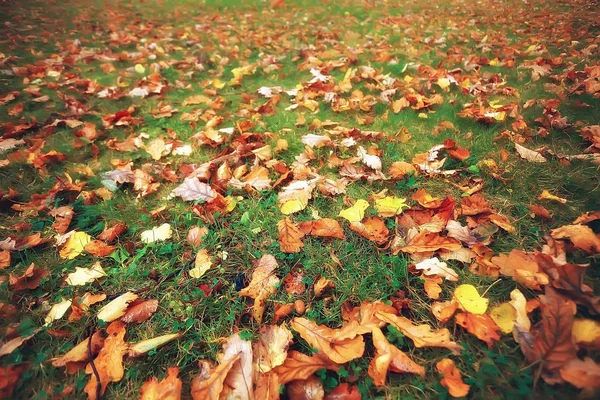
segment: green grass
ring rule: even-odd
[[[510,128],[511,119],[488,126],[456,115],[473,96],[454,87],[444,93],[436,85],[422,89],[428,97],[440,91],[445,103],[433,107],[425,120],[409,107],[396,114],[381,102],[370,111],[335,112],[323,101],[315,114],[306,109],[283,111],[291,104],[284,92],[273,116],[254,116],[243,109],[259,107],[266,100],[255,92],[262,86],[280,86],[290,89],[312,78],[309,69],[299,70],[306,53],[328,62],[352,55],[360,66],[370,66],[401,81],[407,76],[420,77],[418,66],[461,68],[465,66],[447,55],[454,48],[464,56],[504,57],[504,45],[522,51],[539,42],[547,46],[549,58],[565,53],[570,62],[583,60],[570,54],[572,39],[581,42],[573,48],[582,51],[593,34],[594,10],[582,15],[583,2],[548,4],[544,2],[486,2],[486,8],[473,1],[397,2],[296,0],[272,11],[266,1],[149,0],[145,2],[70,0],[63,2],[32,1],[0,5],[0,54],[17,57],[0,66],[0,70],[21,67],[66,55],[65,48],[78,39],[83,50],[116,55],[139,51],[151,41],[166,50],[155,59],[111,61],[117,71],[105,74],[98,59],[66,63],[60,79],[44,76],[35,82],[51,100],[36,104],[23,89],[35,83],[0,74],[0,96],[17,89],[21,96],[0,108],[0,123],[35,120],[43,126],[69,113],[57,90],[84,103],[90,112],[76,118],[102,126],[101,117],[134,106],[141,124],[110,129],[97,143],[102,151],[93,160],[90,146],[74,148],[75,129],[56,127],[43,136],[38,128],[24,136],[29,141],[35,134],[45,141],[43,152],[54,150],[66,154],[67,162],[48,165],[44,172],[25,162],[14,162],[0,168],[0,192],[19,191],[17,201],[28,202],[33,194],[47,193],[64,174],[86,183],[86,192],[103,188],[101,173],[114,169],[111,160],[131,160],[136,168],[156,164],[144,150],[126,154],[106,147],[107,138],[123,139],[145,132],[150,138],[167,137],[172,132],[185,144],[205,123],[179,120],[183,113],[211,114],[207,104],[183,106],[185,99],[205,92],[216,78],[226,83],[233,77],[231,69],[275,56],[279,69],[243,77],[242,86],[227,86],[217,92],[226,105],[215,113],[225,118],[221,127],[235,127],[238,121],[254,120],[253,132],[273,134],[266,142],[274,145],[277,137],[287,139],[289,148],[276,156],[289,166],[305,148],[299,138],[307,133],[326,134],[322,128],[313,132],[308,127],[315,118],[365,130],[383,131],[387,138],[404,128],[413,136],[406,144],[382,139],[360,144],[381,148],[385,172],[394,161],[406,161],[449,138],[471,151],[471,158],[460,165],[466,168],[486,159],[496,160],[506,183],[497,180],[487,171],[463,171],[457,179],[419,176],[414,183],[352,182],[346,195],[351,199],[366,198],[386,188],[390,194],[409,198],[418,187],[441,198],[449,194],[459,200],[462,193],[451,184],[482,178],[486,184],[482,192],[499,212],[514,222],[517,234],[496,233],[491,247],[496,253],[539,248],[549,230],[567,224],[586,211],[600,210],[599,166],[576,160],[568,167],[555,160],[539,165],[520,159],[507,139],[493,140],[503,131]],[[279,250],[277,224],[282,216],[277,207],[277,189],[254,194],[232,191],[233,196],[244,196],[232,213],[219,215],[210,224],[197,217],[182,199],[164,199],[177,184],[163,179],[154,171],[161,184],[158,192],[138,201],[131,185],[123,185],[109,199],[89,206],[77,201],[71,227],[97,236],[107,224],[124,220],[130,230],[118,240],[116,253],[101,260],[108,277],[102,282],[75,289],[63,284],[65,274],[98,261],[87,254],[65,262],[52,245],[12,253],[11,267],[0,271],[0,302],[16,304],[20,314],[0,322],[2,337],[15,327],[22,335],[43,323],[48,304],[89,291],[115,296],[131,289],[160,302],[157,314],[141,325],[128,325],[126,338],[130,343],[172,332],[184,332],[183,338],[139,359],[126,361],[124,380],[108,385],[105,399],[137,398],[142,382],[153,376],[164,377],[167,366],[179,366],[186,397],[199,360],[214,359],[221,350],[220,339],[240,330],[255,338],[259,325],[251,317],[250,304],[235,291],[235,278],[252,273],[252,261],[269,252],[279,263],[277,275],[282,278],[293,268],[302,270],[307,288],[323,276],[337,285],[326,298],[315,298],[310,291],[294,297],[280,288],[270,300],[263,321],[271,322],[275,306],[300,299],[306,301],[308,318],[335,328],[342,325],[341,305],[369,300],[385,300],[403,290],[411,301],[410,318],[442,328],[430,312],[431,300],[425,297],[421,279],[407,270],[411,259],[382,250],[345,227],[346,240],[306,238],[300,254],[285,254]],[[453,357],[471,388],[471,398],[567,398],[577,391],[565,385],[553,387],[537,379],[537,369],[528,365],[511,336],[505,336],[491,349],[452,322],[448,326],[456,340],[467,348],[461,357]],[[49,398],[71,384],[78,399],[88,378],[82,371],[70,376],[48,362],[88,336],[95,319],[86,317],[74,323],[64,318],[53,323],[54,336],[44,330],[10,355],[0,358],[0,367],[25,362],[27,366],[16,387],[15,398]],[[374,348],[368,347],[365,357],[355,360],[340,372],[318,372],[327,391],[346,380],[349,371],[358,377],[359,390],[367,398],[448,398],[447,390],[440,385],[434,364],[450,352],[415,348],[410,341],[388,328],[387,338],[427,369],[425,378],[390,373],[387,388],[375,388],[366,373]],[[561,98],[560,111],[570,123],[599,124],[600,101],[590,95],[566,97],[549,91],[563,84],[547,76],[532,82],[529,70],[515,68],[533,55],[515,53],[515,67],[482,66],[481,75],[497,74],[520,93],[520,99],[497,95],[493,99],[520,102]],[[108,100],[81,93],[83,87],[65,80],[65,74],[97,82],[102,88],[122,83],[133,89],[142,76],[125,71],[140,62],[147,70],[156,62],[170,87],[164,95],[139,99]],[[214,255],[228,253],[198,281],[186,276],[195,254],[184,238],[191,227],[205,225],[210,229],[201,246]],[[52,217],[45,213],[0,211],[0,241],[13,232],[15,223],[31,223],[21,235],[41,232],[43,237],[53,238]],[[463,283],[473,284],[490,298],[490,306],[506,301],[516,282],[470,274],[467,264],[451,263]],[[580,154],[587,145],[574,127],[526,142],[528,149],[546,146],[555,153]],[[51,271],[38,289],[13,295],[4,277],[20,274],[32,263]],[[330,198],[317,194],[305,210],[293,216],[297,222],[312,219],[313,212],[334,219],[344,206],[343,195]],[[543,203],[555,216],[550,222],[532,218],[526,206],[535,203],[543,188],[569,200],[568,204]],[[176,174],[180,165],[209,161],[229,146],[227,142],[215,148],[197,147],[192,155],[164,158]],[[140,232],[168,221],[174,229],[172,241],[141,245]],[[545,27],[545,13],[578,26],[565,41],[562,25],[549,33]],[[337,170],[326,167],[330,148],[315,150],[322,175],[337,177]],[[180,110],[173,117],[155,119],[151,114],[162,102]],[[544,108],[538,104],[520,112],[531,128]],[[20,101],[25,105],[20,117],[9,117],[7,111]],[[437,124],[450,120],[456,128],[435,134]],[[455,285],[445,283],[441,299],[450,299]],[[207,297],[199,287],[200,283],[220,288]],[[352,88],[378,96],[364,81]],[[134,40],[112,41],[111,32],[132,36]],[[373,116],[373,123],[360,127],[356,117]],[[308,345],[296,335],[294,348],[309,351]],[[598,272],[591,271],[589,284],[598,289]],[[337,149],[338,157],[355,156],[355,150]],[[438,46],[423,39],[446,37],[446,43]],[[330,70],[337,81],[343,77],[346,68]],[[303,113],[308,124],[296,128],[298,113]],[[168,207],[154,218],[149,211],[164,205]],[[499,161],[502,148],[510,153],[507,162]],[[332,250],[342,263],[341,269],[330,259]],[[489,49],[477,46],[487,34]],[[193,59],[203,64],[205,69],[193,69]],[[381,61],[382,50],[395,62]],[[598,66],[598,56],[583,61]],[[86,176],[84,167],[89,167],[95,176]],[[577,107],[575,98],[590,107]],[[60,82],[59,90],[47,87]]]

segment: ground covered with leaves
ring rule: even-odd
[[[0,8],[0,398],[289,399],[432,398],[562,398],[594,395],[600,387],[599,257],[600,251],[600,7],[592,0],[541,1],[444,0],[426,1],[121,1],[4,1]]]

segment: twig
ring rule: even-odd
[[[101,386],[100,377],[93,358],[91,344],[92,346],[92,339],[95,332],[94,326],[92,324],[90,335],[88,339],[87,348],[88,357],[90,361],[89,362],[96,380],[96,387],[95,393],[96,395],[94,399],[99,400],[101,396]]]

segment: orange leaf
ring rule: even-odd
[[[235,363],[239,361],[241,354],[239,353],[232,357],[222,361],[218,366],[209,370],[206,364],[199,363],[200,365],[206,367],[191,380],[191,395],[194,400],[218,400],[223,389],[225,379]]]
[[[341,330],[335,330],[323,325],[317,325],[316,323],[305,318],[296,317],[290,323],[292,328],[300,334],[302,338],[315,348],[323,352],[333,361],[339,364],[345,363],[362,356],[365,348],[365,344],[362,336],[357,334],[351,337],[345,337],[339,340],[337,336]]]
[[[600,253],[600,238],[592,230],[592,229],[585,225],[568,225],[552,230],[551,232],[551,236],[556,239],[563,239],[567,238],[572,242],[574,246],[590,254],[596,254]]]
[[[424,289],[428,297],[435,300],[439,299],[439,295],[441,294],[442,290],[440,283],[442,282],[442,278],[435,276],[436,277],[422,278],[424,281]]]
[[[433,197],[427,193],[425,189],[419,189],[412,195],[412,199],[418,202],[422,206],[426,208],[433,208],[431,209],[439,208],[442,202],[441,198]]]
[[[268,325],[264,325],[260,327],[258,340],[254,345],[253,351],[255,355],[256,370],[263,374],[272,370],[276,367],[284,363],[287,357],[287,350],[289,345],[293,339],[292,333],[284,326]]]
[[[442,237],[437,233],[431,233],[426,230],[420,232],[404,246],[397,250],[408,253],[428,252],[443,249],[451,251],[457,251],[463,248],[462,247],[461,243],[454,239],[446,237]]]
[[[445,358],[436,364],[437,371],[444,375],[443,376],[440,382],[443,386],[447,388],[451,396],[456,397],[465,397],[469,392],[470,386],[464,383],[460,372],[456,366],[453,360]]]
[[[294,350],[288,352],[288,356],[284,363],[273,370],[279,377],[279,383],[284,384],[294,380],[305,380],[317,371],[324,368],[335,371],[339,369],[338,365],[330,360],[324,353],[320,352],[309,356]]]
[[[145,382],[140,391],[140,400],[178,400],[181,398],[182,382],[177,376],[179,371],[177,367],[173,367],[167,369],[167,377],[159,382],[157,378],[153,377]]]
[[[388,370],[404,373],[412,373],[424,376],[425,373],[424,368],[414,362],[403,352],[388,342],[381,330],[375,327],[372,331],[373,343],[376,349],[375,356],[370,363],[368,371],[369,376],[373,378],[375,386],[384,386],[386,379]]]
[[[415,173],[416,171],[415,167],[411,164],[407,162],[395,162],[390,166],[389,173],[391,178],[396,180],[400,180],[404,179],[407,175],[411,173]]]
[[[299,226],[300,231],[306,235],[309,235],[325,237],[332,237],[341,239],[345,238],[342,228],[336,220],[328,218],[323,218],[321,219],[303,222]]]
[[[10,267],[10,261],[11,257],[10,255],[10,251],[6,250],[2,250],[1,252],[0,250],[0,269],[3,269],[8,267],[9,265]]]
[[[489,349],[492,347],[496,341],[500,339],[500,330],[499,328],[488,314],[475,314],[467,312],[461,312],[455,316],[455,321],[469,332],[474,335],[479,339],[487,343]]]
[[[252,274],[252,279],[249,285],[239,292],[240,296],[246,296],[255,299],[254,303],[253,314],[255,319],[260,323],[263,315],[267,298],[276,291],[280,280],[274,273],[278,266],[277,262],[273,256],[269,254],[265,254],[259,259],[254,261],[254,270]]]
[[[488,201],[484,197],[481,193],[477,193],[467,197],[461,198],[461,209],[462,215],[469,216],[477,215],[483,213],[488,213],[493,211]]]
[[[456,147],[456,148],[448,150],[448,154],[454,158],[460,161],[462,161],[468,158],[469,158],[470,154],[468,150],[464,148],[458,147]]]
[[[351,223],[350,228],[357,233],[362,236],[378,244],[383,244],[388,240],[389,230],[385,225],[384,221],[376,217],[367,217],[361,222],[355,222]]]
[[[277,226],[279,233],[279,240],[280,247],[282,252],[291,253],[295,253],[299,252],[304,245],[301,240],[304,235],[292,221],[287,217],[286,217],[278,222]]]
[[[432,313],[438,321],[442,323],[446,323],[454,314],[458,307],[458,302],[454,299],[448,301],[442,302],[436,302],[432,304],[431,309]]]
[[[584,392],[592,393],[600,388],[600,365],[587,356],[583,361],[577,358],[572,359],[560,369],[560,375],[563,379],[579,389],[584,389]]]
[[[128,350],[128,346],[124,341],[126,331],[125,324],[120,321],[115,321],[110,324],[107,329],[107,337],[104,342],[104,346],[94,360],[94,364],[100,379],[100,396],[104,393],[109,382],[119,382],[124,376],[123,358]],[[83,390],[88,394],[88,398],[92,400],[100,400],[96,396],[96,390],[98,382],[92,368],[91,364],[86,365],[86,374],[91,374],[90,379]]]
[[[541,286],[549,283],[549,277],[541,270],[535,257],[520,250],[514,249],[508,255],[502,254],[491,258],[491,262],[500,269],[500,273],[507,276],[511,276],[514,280],[532,289],[540,290]]]
[[[255,399],[266,400],[279,400],[280,398],[279,390],[280,386],[279,378],[277,374],[273,372],[268,372],[266,373],[260,373],[257,378],[254,396]]]
[[[5,399],[13,398],[13,392],[19,380],[20,375],[25,368],[25,365],[10,365],[6,367],[0,367],[0,398]]]
[[[357,386],[352,386],[345,382],[335,387],[331,392],[329,392],[325,398],[325,400],[361,400],[362,398]]]
[[[84,250],[94,256],[99,257],[105,257],[112,253],[115,249],[115,247],[107,244],[99,240],[92,240],[84,246]]]
[[[450,340],[450,332],[444,328],[433,331],[431,327],[425,324],[419,325],[414,325],[412,321],[404,317],[387,313],[377,312],[374,315],[381,320],[390,324],[400,330],[403,334],[411,339],[416,347],[441,347],[450,349],[455,353],[460,353],[462,347],[455,342]]]

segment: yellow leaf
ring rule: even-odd
[[[461,309],[468,312],[475,314],[484,314],[486,311],[488,306],[489,300],[480,296],[476,288],[472,285],[464,284],[457,287],[454,293],[454,297],[458,302]]]
[[[364,211],[368,208],[369,204],[368,202],[362,199],[358,199],[352,207],[341,211],[338,216],[346,219],[351,223],[356,222],[360,222],[364,217]]]
[[[106,276],[106,274],[99,262],[96,262],[91,268],[87,268],[75,267],[76,271],[67,275],[66,283],[72,286],[82,286],[95,280]]]
[[[377,211],[379,216],[384,217],[391,217],[402,213],[403,208],[410,208],[406,203],[406,199],[393,196],[387,196],[381,199],[377,199],[375,202],[375,208]]]
[[[563,198],[561,198],[552,194],[547,190],[543,190],[538,199],[543,200],[551,200],[559,202],[563,204],[567,204],[567,200]]]
[[[194,268],[189,271],[189,275],[194,278],[198,279],[202,277],[206,271],[210,269],[212,265],[212,258],[206,249],[201,249],[197,254],[195,260],[195,264]]]
[[[575,319],[572,329],[572,333],[574,341],[579,345],[585,345],[589,347],[596,348],[600,347],[600,322],[595,320],[587,319]]]
[[[507,334],[512,332],[514,327],[515,320],[517,316],[516,310],[511,304],[507,303],[503,303],[493,308],[490,312],[490,316],[503,333]]]
[[[447,78],[438,78],[437,83],[437,85],[441,87],[443,89],[445,89],[450,86],[451,83],[449,79]]]
[[[144,340],[134,344],[129,345],[128,352],[128,357],[137,357],[146,353],[151,350],[155,349],[173,340],[180,338],[182,335],[182,333],[172,333]]]
[[[64,247],[60,250],[60,254],[61,258],[69,259],[73,259],[79,255],[84,251],[84,247],[90,242],[92,238],[87,233],[83,232],[75,232],[70,235]]]
[[[62,299],[62,301],[58,303],[54,304],[48,313],[45,318],[45,322],[44,326],[48,326],[55,320],[62,318],[66,312],[71,306],[73,300],[66,300]]]
[[[307,204],[307,203],[302,201],[301,199],[292,199],[282,204],[280,207],[281,212],[285,215],[289,215],[302,210],[306,208]]]
[[[216,89],[221,89],[225,87],[225,83],[223,82],[219,79],[214,79],[212,83],[213,87],[218,88]]]
[[[145,67],[140,64],[136,64],[134,68],[136,73],[140,74],[140,75],[145,73]]]
[[[123,316],[130,303],[138,298],[138,295],[132,292],[127,292],[122,295],[116,298],[103,307],[98,313],[98,319],[107,322],[111,322]]]
[[[171,227],[167,222],[158,227],[153,227],[153,229],[142,232],[141,237],[141,241],[144,243],[152,243],[158,241],[163,241],[167,239],[171,238],[172,234]]]

